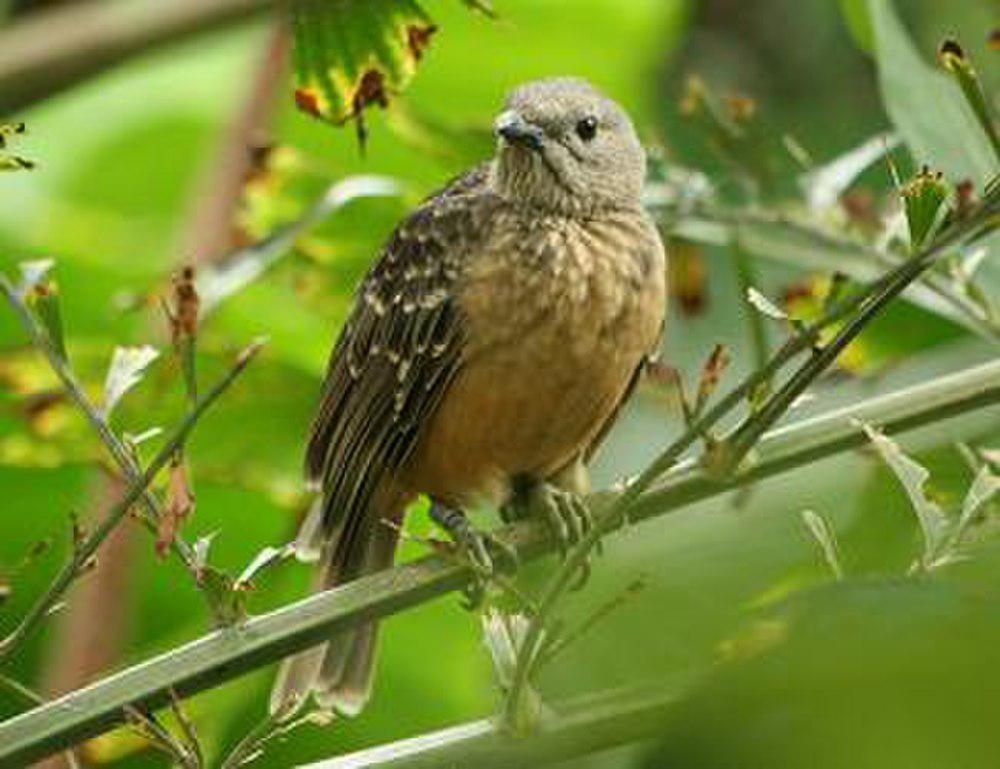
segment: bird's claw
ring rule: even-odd
[[[556,542],[563,560],[567,557],[569,548],[577,544],[588,535],[594,527],[594,519],[589,507],[579,495],[546,483],[537,484],[533,492],[532,505],[544,518]],[[586,561],[582,564],[579,577],[575,581],[573,588],[578,589],[586,583],[590,573],[590,559],[588,554]],[[601,551],[601,544],[599,540],[595,548],[599,555]]]
[[[446,530],[474,573],[474,579],[465,590],[465,607],[471,610],[479,608],[483,603],[490,582],[500,570],[516,571],[519,566],[517,552],[511,545],[498,539],[490,533],[480,531],[470,523],[467,517],[460,511],[435,505],[431,510],[431,517]],[[504,569],[498,568],[498,564],[502,564]]]

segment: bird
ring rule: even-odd
[[[470,523],[464,511],[475,505],[490,504],[507,520],[542,511],[562,547],[580,538],[592,523],[582,497],[590,487],[586,467],[661,344],[666,312],[665,250],[657,228],[640,203],[647,157],[625,109],[583,79],[560,77],[530,82],[513,90],[495,121],[496,149],[492,158],[457,177],[427,199],[397,226],[356,291],[355,304],[332,351],[306,451],[306,476],[319,490],[318,502],[303,524],[296,544],[300,557],[319,561],[317,589],[327,589],[391,567],[407,507],[422,494],[431,500],[430,513],[482,574],[491,574],[498,552],[495,540]],[[271,712],[293,714],[311,697],[324,709],[347,716],[358,715],[372,696],[378,625],[369,620],[283,662],[272,691]]]

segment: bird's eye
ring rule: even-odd
[[[583,141],[588,142],[592,140],[596,134],[598,125],[596,117],[589,116],[580,120],[576,125],[575,129],[577,134]]]

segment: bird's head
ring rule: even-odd
[[[585,81],[571,78],[556,78],[528,83],[512,92],[494,125],[498,146],[493,173],[497,192],[514,201],[561,213],[587,215],[609,209],[638,207],[645,174],[645,155],[631,122],[624,110]]]

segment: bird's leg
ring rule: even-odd
[[[540,515],[547,523],[561,554],[565,558],[569,548],[579,542],[594,526],[594,520],[589,507],[580,495],[556,483],[522,478],[514,481],[511,500],[501,509],[501,516],[507,523],[533,515]],[[581,570],[576,587],[583,586],[589,575],[590,568],[589,559]]]
[[[449,534],[455,543],[464,553],[476,575],[475,581],[466,589],[466,607],[473,610],[482,604],[490,580],[497,572],[497,559],[493,556],[498,553],[515,570],[518,564],[517,553],[511,546],[497,539],[493,535],[479,530],[473,526],[463,511],[452,508],[433,499],[430,510],[430,517]]]

